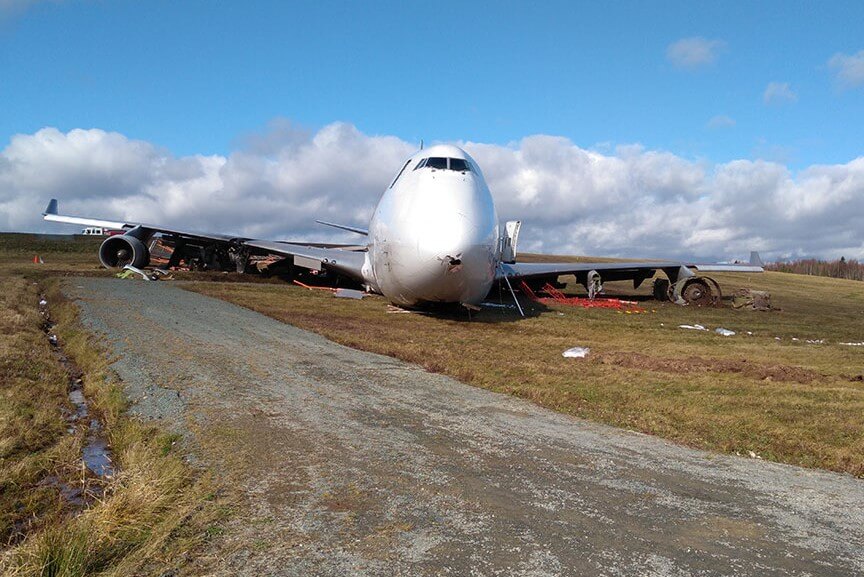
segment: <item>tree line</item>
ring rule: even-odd
[[[842,257],[838,260],[828,261],[813,259],[803,259],[794,261],[769,263],[765,266],[766,270],[818,276],[864,281],[864,264],[855,259],[846,259]]]

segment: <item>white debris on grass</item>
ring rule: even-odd
[[[734,336],[736,333],[733,331],[721,327],[717,327],[714,332],[719,335],[728,337],[729,336]]]
[[[825,344],[826,341],[823,339],[809,339],[805,341],[805,342],[809,344]]]
[[[338,298],[362,299],[367,294],[363,292],[358,290],[341,288],[337,288],[333,295]]]
[[[696,324],[692,325],[682,324],[683,325],[679,325],[679,328],[691,330],[696,330],[705,331],[709,330],[707,328],[700,324]]]
[[[586,347],[578,347],[578,346],[569,349],[563,352],[561,356],[568,358],[584,358],[590,353],[590,348]]]
[[[864,346],[864,341],[860,341],[862,342],[842,342],[838,343],[839,345],[848,346]]]

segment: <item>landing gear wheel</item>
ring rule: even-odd
[[[677,283],[675,291],[680,299],[685,304],[701,307],[708,306],[717,306],[721,303],[722,294],[718,283],[712,279],[707,277],[691,277]]]
[[[653,295],[656,301],[668,301],[672,300],[672,288],[668,279],[664,278],[655,278],[653,285]]]

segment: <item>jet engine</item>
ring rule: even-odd
[[[126,234],[108,237],[101,245],[99,249],[99,257],[102,265],[108,268],[122,268],[127,265],[131,265],[138,268],[146,267],[149,263],[150,257],[148,249],[143,242],[136,237]]]

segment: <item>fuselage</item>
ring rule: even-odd
[[[398,305],[414,306],[426,303],[451,302],[473,305],[482,301],[492,286],[499,257],[498,251],[499,227],[494,202],[482,174],[473,159],[459,147],[448,145],[438,145],[421,151],[408,159],[381,197],[370,223],[368,255],[363,275],[368,285]]]

